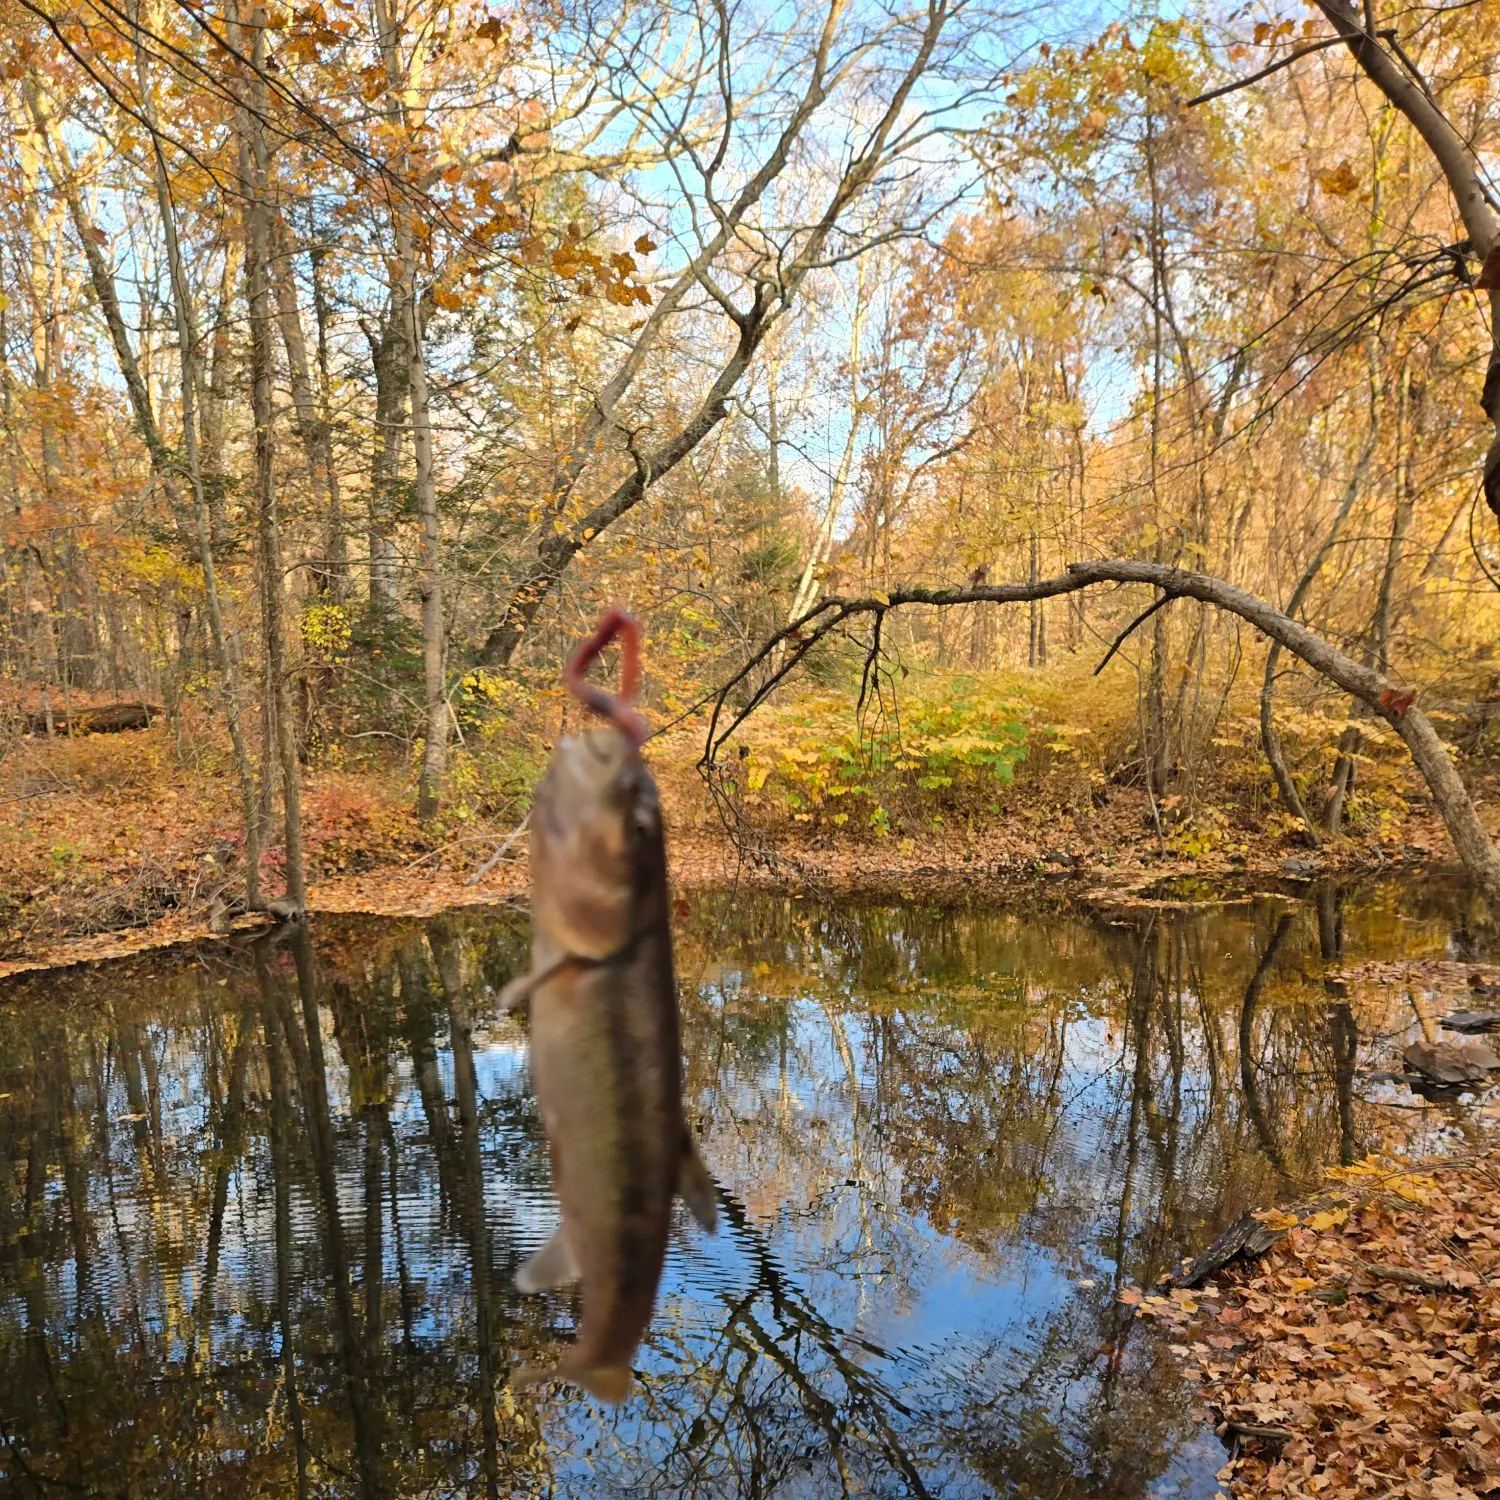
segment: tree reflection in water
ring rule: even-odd
[[[724,1230],[674,1242],[635,1401],[607,1413],[573,1392],[511,1400],[506,1373],[569,1334],[577,1310],[569,1295],[518,1298],[510,1278],[553,1223],[545,1150],[527,1085],[523,1026],[494,1012],[493,995],[522,960],[523,924],[504,914],[395,925],[328,922],[285,938],[13,984],[0,1008],[0,1488],[19,1495],[942,1495],[1212,1495],[1216,1447],[1197,1427],[1161,1339],[1115,1300],[1121,1283],[1153,1280],[1241,1211],[1297,1187],[1324,1161],[1354,1159],[1391,1125],[1360,1093],[1363,1039],[1400,1020],[1323,986],[1323,964],[1437,951],[1464,910],[1457,893],[1425,894],[1431,913],[1398,923],[1389,896],[1326,893],[1309,906],[1155,914],[1126,922],[741,898],[701,897],[681,936],[689,1106],[721,1185]]]

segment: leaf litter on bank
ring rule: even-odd
[[[1264,1212],[1261,1222],[1281,1235],[1259,1261],[1233,1263],[1198,1291],[1177,1287],[1157,1295],[1126,1287],[1120,1299],[1172,1331],[1172,1346],[1211,1412],[1230,1453],[1219,1480],[1231,1497],[1276,1496],[1294,1500],[1376,1496],[1399,1500],[1476,1500],[1500,1493],[1500,1146],[1419,1166],[1377,1158],[1330,1171],[1330,1187],[1313,1209]]]

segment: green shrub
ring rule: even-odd
[[[750,806],[806,824],[867,830],[879,836],[898,828],[940,823],[946,814],[990,811],[999,788],[1008,784],[1027,752],[1029,710],[996,677],[955,673],[908,679],[857,720],[854,701],[846,691],[813,694],[763,715],[741,760],[737,789]]]

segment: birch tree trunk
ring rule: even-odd
[[[809,608],[818,595],[818,571],[831,552],[833,537],[857,449],[863,413],[860,392],[860,369],[862,334],[867,310],[866,286],[867,257],[857,260],[855,286],[850,311],[851,321],[849,347],[850,386],[849,425],[841,457],[830,488],[829,498],[815,535],[806,565],[800,577],[788,618],[795,619]]]

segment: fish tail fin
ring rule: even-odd
[[[602,1366],[589,1369],[575,1369],[566,1371],[566,1378],[570,1379],[597,1398],[611,1404],[617,1404],[625,1400],[631,1392],[633,1381],[633,1373],[629,1366]]]
[[[552,1381],[574,1383],[597,1398],[611,1404],[618,1404],[629,1396],[633,1383],[633,1374],[629,1366],[604,1366],[589,1368],[574,1368],[564,1362],[552,1367],[527,1366],[518,1370],[511,1376],[510,1385],[513,1391]]]
[[[715,1186],[690,1132],[684,1132],[683,1156],[677,1189],[694,1218],[705,1231],[714,1233],[717,1222],[717,1200]]]

